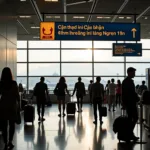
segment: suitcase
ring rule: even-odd
[[[28,104],[28,100],[26,99],[22,99],[21,102],[21,109],[24,110],[24,107]]]
[[[116,134],[117,132],[117,137],[120,143],[120,141],[125,141],[127,142],[131,140],[131,136],[130,133],[131,135],[130,129],[131,123],[129,121],[127,116],[125,114],[124,116],[124,111],[122,115],[115,119],[114,123],[113,124],[113,130]]]
[[[67,108],[66,109],[67,115],[75,115],[76,109],[76,103],[72,101],[67,103]]]
[[[24,123],[28,122],[32,122],[32,125],[35,119],[35,108],[32,104],[31,102],[31,104],[27,104],[24,108]]]

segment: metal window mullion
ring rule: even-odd
[[[28,46],[29,42],[28,40],[27,43],[27,91],[29,91],[29,44]]]
[[[92,39],[92,79],[94,82],[94,41]]]
[[[60,76],[62,76],[62,58],[61,60],[62,56],[62,48],[61,50],[62,45],[62,41],[60,39]]]

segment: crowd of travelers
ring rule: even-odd
[[[101,82],[101,76],[96,77],[96,81],[90,80],[90,83],[88,87],[89,103],[93,106],[94,118],[93,124],[97,125],[98,121],[98,115],[99,117],[99,121],[101,126],[103,124],[101,111],[103,103],[108,104],[108,111],[116,111],[116,108],[119,107],[126,110],[128,118],[132,123],[131,130],[131,139],[136,140],[138,139],[133,132],[135,125],[138,119],[137,106],[137,102],[139,101],[138,94],[142,94],[143,90],[147,90],[147,86],[145,85],[145,81],[142,81],[142,85],[134,87],[134,80],[131,79],[135,77],[136,68],[130,67],[126,70],[128,75],[122,82],[118,79],[116,84],[114,79],[108,80],[108,81],[104,89],[104,85]],[[23,88],[20,83],[18,87],[16,80],[15,82],[10,68],[7,67],[3,69],[0,80],[0,121],[2,125],[2,134],[5,145],[5,150],[9,147],[9,148],[13,148],[14,146],[12,142],[15,131],[15,124],[18,118],[18,111],[20,111],[20,101],[21,97],[19,93],[23,93]],[[74,89],[72,94],[69,93],[66,82],[65,77],[60,77],[59,81],[56,86],[53,93],[57,96],[58,104],[59,117],[63,116],[64,117],[66,116],[65,112],[66,105],[65,98],[66,92],[71,98],[76,92],[77,106],[77,112],[82,114],[83,108],[83,100],[86,93],[85,86],[83,82],[81,77],[78,77],[78,82],[75,83]],[[33,94],[36,96],[37,108],[38,117],[38,121],[45,121],[44,115],[46,99],[49,97],[48,88],[46,83],[44,83],[45,79],[44,77],[41,77],[39,82],[35,85]],[[99,112],[97,116],[97,114],[97,107]]]

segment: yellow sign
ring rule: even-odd
[[[41,22],[40,25],[40,39],[43,40],[55,40],[55,23],[53,22]]]

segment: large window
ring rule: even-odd
[[[40,76],[45,76],[46,80],[44,81],[47,83],[50,90],[53,90],[60,77],[60,76],[64,76],[68,85],[68,90],[73,90],[75,82],[77,82],[78,76],[82,77],[82,81],[84,82],[87,90],[90,79],[94,79],[95,82],[97,76],[101,76],[102,80],[101,81],[105,86],[108,80],[114,78],[116,82],[119,78],[122,82],[126,74],[127,67],[134,67],[137,69],[136,73],[136,77],[134,78],[135,84],[141,84],[141,80],[145,80],[145,69],[150,67],[150,44],[149,46],[150,40],[148,39],[143,39],[138,43],[142,43],[143,47],[142,53],[142,57],[112,57],[112,44],[117,42],[115,41],[18,41],[17,44],[18,51],[17,52],[17,82],[22,83],[25,88],[29,89],[33,89],[36,83],[40,81]],[[131,41],[118,41],[118,43],[122,42],[129,43],[136,43]]]
[[[29,48],[60,48],[60,41],[29,41]]]
[[[17,62],[27,62],[27,50],[18,50],[17,53]]]
[[[40,49],[38,50],[29,50],[29,62],[60,62],[60,51],[58,50],[44,50]]]
[[[94,50],[94,61],[97,62],[120,62],[118,61],[123,62],[124,60],[124,58],[122,57],[113,57],[112,54],[112,50]]]
[[[50,92],[53,93],[53,91],[56,85],[59,81],[59,77],[45,77],[45,82],[47,85]],[[40,81],[40,77],[29,77],[29,89],[32,90],[33,90],[34,86],[35,88],[36,83]]]
[[[124,64],[122,63],[117,64],[119,63],[95,63],[94,66],[94,74],[98,76],[98,75],[103,76],[107,75],[108,76],[123,76],[124,74]]]
[[[132,67],[136,68],[136,75],[141,76],[146,75],[146,68],[150,68],[150,63],[127,63],[126,67],[127,65],[127,69],[128,67]]]
[[[75,62],[82,62],[87,61],[88,62],[92,62],[92,50],[73,50],[69,49],[71,50],[62,50],[62,62],[68,62],[66,61]]]
[[[25,63],[18,63],[17,66],[17,76],[27,76],[27,64]]]
[[[62,75],[65,76],[92,76],[92,65],[90,62],[89,64],[85,63],[68,63],[70,64],[66,63],[62,63]]]
[[[58,63],[48,63],[44,64],[38,63],[31,63],[33,64],[29,64],[29,75],[32,76],[60,76],[60,64]]]
[[[92,41],[62,41],[61,45],[63,49],[64,48],[70,48],[68,49],[73,48],[92,48]]]

